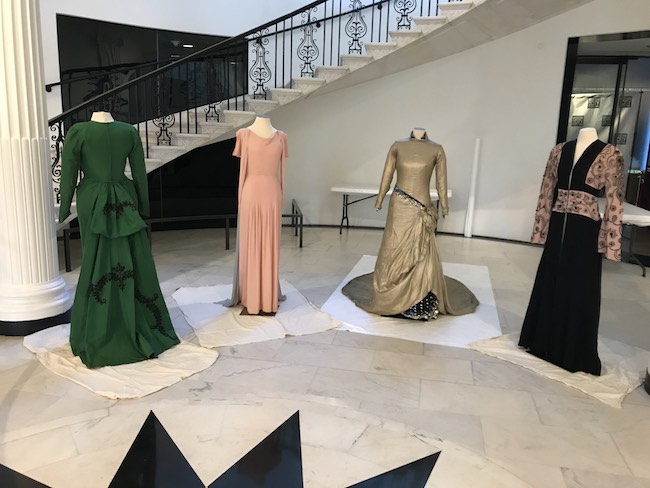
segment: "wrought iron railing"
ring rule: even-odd
[[[293,78],[316,76],[318,66],[340,66],[340,56],[346,54],[362,54],[364,44],[388,42],[391,31],[412,29],[414,16],[436,16],[440,0],[316,0],[286,15],[169,64],[105,92],[65,112],[49,121],[51,134],[52,168],[56,201],[59,202],[60,158],[66,130],[74,123],[89,120],[93,111],[110,111],[115,119],[134,124],[142,134],[146,156],[154,145],[172,145],[174,134],[199,133],[200,120],[222,122],[223,110],[244,110],[249,99],[267,99],[271,88],[291,88]]]
[[[53,88],[60,86],[62,106],[66,110],[128,82],[164,66],[175,60],[171,59],[164,61],[152,61],[144,63],[127,63],[105,67],[94,67],[74,69],[61,73],[61,81],[45,84],[46,92],[52,92]]]

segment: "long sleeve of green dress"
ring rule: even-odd
[[[81,127],[78,125],[73,125],[67,132],[62,154],[62,166],[60,184],[60,195],[59,222],[63,222],[70,214],[71,204],[78,180],[81,162],[81,149],[83,138]]]

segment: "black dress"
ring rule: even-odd
[[[601,293],[602,254],[613,260],[621,260],[621,238],[623,161],[620,150],[597,139],[586,149],[574,165],[575,141],[560,144],[552,150],[545,173],[537,209],[532,241],[545,244],[522,329],[519,344],[532,354],[572,372],[581,371],[600,376],[601,366],[597,348]],[[599,213],[597,196],[604,187],[607,203],[602,220]]]

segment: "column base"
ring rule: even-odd
[[[71,319],[71,308],[69,310],[56,316],[36,320],[22,321],[0,321],[0,335],[9,336],[23,336],[31,334],[47,328],[66,323],[69,323]]]

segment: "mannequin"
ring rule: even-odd
[[[284,174],[285,160],[288,155],[288,141],[285,133],[272,127],[268,116],[259,115],[249,127],[238,130],[233,155],[240,158],[238,205],[237,255],[233,280],[233,290],[232,297],[226,304],[231,307],[241,303],[244,308],[241,314],[252,315],[274,315],[278,308],[278,301],[284,300],[279,285],[279,250],[280,246],[282,201],[284,192]]]
[[[519,344],[532,354],[571,372],[580,371],[598,376],[601,372],[601,364],[598,354],[598,333],[601,297],[601,276],[603,257],[616,261],[621,261],[621,226],[623,210],[622,192],[624,171],[623,156],[617,148],[598,139],[595,128],[582,128],[576,139],[556,145],[551,151],[543,178],[534,221],[532,242],[544,245],[531,296],[523,323]],[[598,197],[604,189],[606,201],[602,218],[598,206]]]
[[[598,139],[598,135],[595,128],[588,127],[580,130],[577,139],[573,162],[574,165],[587,148],[591,144]]]
[[[91,117],[91,121],[102,123],[107,123],[114,122],[114,120],[110,112],[98,111],[99,112],[94,112]]]
[[[444,276],[435,236],[435,229],[439,211],[446,216],[448,207],[447,196],[446,156],[443,147],[427,138],[425,129],[417,127],[412,130],[410,137],[393,142],[388,152],[375,207],[380,208],[396,174],[396,181],[390,200],[385,228],[374,272],[354,278],[343,287],[342,293],[364,310],[374,314],[420,320],[434,319],[440,314],[460,315],[473,312],[478,305],[478,301],[471,291],[460,282]],[[437,191],[439,195],[440,209],[430,200],[430,184],[434,171]]]
[[[426,139],[426,130],[423,128],[417,127],[413,129],[411,133],[411,137],[419,140],[423,140]]]
[[[143,217],[149,216],[149,202],[145,161],[141,139],[137,130],[133,125],[113,120],[109,112],[94,112],[90,121],[75,123],[66,133],[62,157],[60,221],[68,217],[73,196],[77,194],[77,216],[81,233],[82,261],[71,317],[70,342],[72,351],[89,368],[131,363],[155,357],[180,342],[173,328],[159,284]],[[124,172],[127,160],[131,170],[131,178],[127,178]]]
[[[266,115],[258,115],[253,123],[247,128],[257,135],[263,138],[268,138],[272,137],[277,130],[271,125],[270,118]]]

